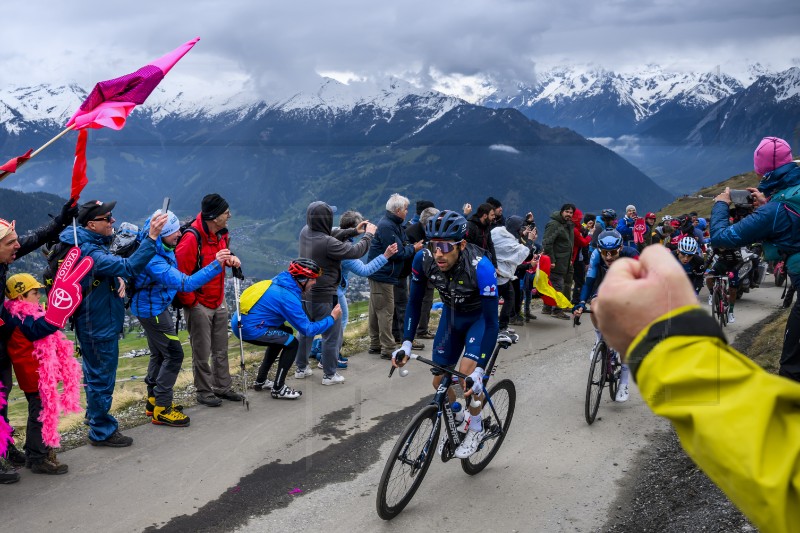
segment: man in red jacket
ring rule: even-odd
[[[243,397],[232,389],[228,358],[228,314],[224,295],[225,275],[224,268],[222,273],[198,290],[190,293],[178,293],[179,300],[186,309],[186,316],[192,355],[192,365],[198,403],[212,407],[220,407],[222,400],[241,401]],[[214,261],[218,251],[229,248],[228,222],[231,216],[228,204],[220,195],[214,193],[205,196],[202,201],[201,212],[180,240],[175,251],[179,271],[191,275]],[[232,256],[227,266],[239,267],[241,263],[237,257]]]

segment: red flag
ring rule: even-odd
[[[0,171],[10,173],[14,173],[20,165],[27,161],[31,156],[33,150],[29,149],[24,155],[16,157],[11,159],[0,167]]]
[[[97,83],[87,98],[67,123],[67,127],[71,126],[75,129],[108,127],[117,130],[122,129],[128,116],[136,105],[142,104],[168,72],[200,39],[196,38],[158,59],[134,72],[121,77]]]
[[[83,129],[78,132],[78,139],[75,152],[75,156],[72,175],[72,181],[70,197],[77,201],[83,188],[88,184],[88,179],[86,173],[87,166],[86,153],[86,148],[88,133],[86,129]]]

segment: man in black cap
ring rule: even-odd
[[[491,196],[487,198],[485,203],[490,204],[494,209],[494,219],[491,224],[491,229],[498,227],[505,227],[505,218],[503,214],[503,208],[501,202],[497,199]]]
[[[133,439],[118,432],[118,422],[109,412],[114,391],[119,355],[119,336],[123,329],[125,310],[121,280],[134,278],[144,269],[155,254],[156,239],[167,220],[167,215],[161,214],[152,219],[148,235],[133,254],[127,259],[111,254],[109,248],[113,238],[113,210],[117,201],[107,202],[92,200],[81,205],[78,213],[77,244],[71,227],[65,228],[60,235],[61,242],[79,246],[82,255],[91,257],[94,263],[92,269],[81,282],[82,290],[82,301],[75,314],[75,332],[81,351],[87,402],[87,416],[89,424],[89,441],[94,446],[122,447],[131,446]]]
[[[22,237],[17,235],[14,221],[9,222],[0,218],[0,287],[5,287],[9,265],[19,258],[24,256],[49,242],[57,239],[60,231],[70,223],[79,211],[74,199],[70,199],[63,207],[60,214],[53,219],[50,223],[35,230]],[[7,354],[6,347],[5,325],[0,324],[0,386],[3,390],[2,394],[7,398],[12,388],[12,380],[11,361]],[[16,448],[10,443],[6,457],[13,466],[25,466],[25,455]],[[15,471],[6,471],[0,463],[0,483],[10,483],[18,480],[19,476]],[[6,404],[0,410],[0,415],[8,423]],[[0,308],[2,308],[5,297],[5,291],[0,291]]]
[[[219,275],[197,291],[189,293],[178,293],[179,300],[186,309],[186,317],[192,351],[192,365],[197,402],[212,407],[219,407],[224,399],[241,402],[242,396],[233,390],[228,361],[228,313],[225,302],[225,269]],[[175,252],[179,270],[188,275],[192,275],[215,260],[218,251],[229,248],[229,236],[227,226],[231,214],[227,201],[218,194],[212,193],[202,198],[201,211],[179,242]],[[237,257],[231,256],[227,266],[240,267],[241,263]]]

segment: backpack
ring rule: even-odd
[[[241,315],[247,315],[252,308],[269,288],[271,286],[272,280],[263,280],[248,287],[243,291],[240,297],[239,307]]]
[[[800,185],[796,185],[791,187],[778,191],[770,198],[769,202],[779,202],[784,203],[787,210],[800,218]],[[800,261],[797,254],[788,255],[780,252],[776,246],[769,242],[763,242],[764,257],[769,261],[775,261],[782,260],[786,261],[787,267],[789,267],[789,261],[793,263],[789,269],[791,271],[797,271],[800,267]]]

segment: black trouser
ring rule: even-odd
[[[51,449],[44,444],[42,435],[43,423],[39,419],[42,409],[42,402],[39,392],[29,393],[25,393],[28,404],[28,416],[26,432],[26,441],[24,447],[25,454],[31,463],[42,463]]]
[[[498,292],[501,298],[503,298],[503,303],[499,318],[499,329],[506,329],[512,316],[514,316],[514,305],[515,291],[513,285],[516,281],[512,280],[504,284],[498,286]]]
[[[800,298],[798,298],[790,312],[786,327],[783,347],[780,362],[779,375],[789,378],[796,381],[800,382]],[[788,273],[793,285],[797,287],[800,282],[800,274]]]
[[[182,346],[178,337],[175,333],[174,323],[168,309],[155,317],[140,318],[139,321],[145,332],[151,354],[145,381],[149,397],[155,397],[155,406],[170,407],[173,402],[174,388],[184,357]]]
[[[399,339],[402,340],[404,332],[404,318],[408,300],[408,277],[399,279],[399,284],[393,286],[394,300],[394,312],[392,322],[392,333],[395,340]]]
[[[287,374],[295,360],[299,345],[297,338],[293,334],[292,329],[284,324],[276,328],[269,330],[259,338],[245,340],[251,344],[266,347],[265,355],[259,368],[256,378],[256,383],[264,383],[267,379],[269,371],[280,354],[280,357],[272,390],[279,391],[283,388]]]
[[[586,271],[586,264],[579,260],[573,264],[574,268],[573,277],[574,286],[572,292],[572,303],[575,304],[579,303],[581,290],[585,281]]]

